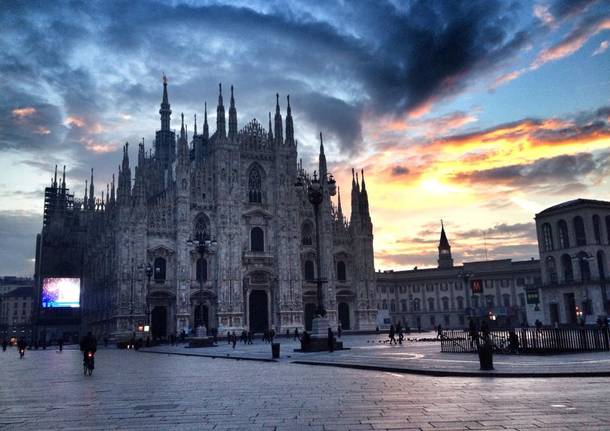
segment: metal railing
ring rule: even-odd
[[[610,333],[608,328],[543,328],[539,329],[533,328],[515,328],[512,338],[510,330],[493,330],[489,332],[489,337],[495,353],[547,354],[604,351],[610,351]],[[483,333],[460,330],[443,330],[441,338],[441,352],[458,353],[475,353],[479,344],[483,342]]]

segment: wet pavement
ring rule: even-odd
[[[516,379],[431,377],[414,375],[294,364],[287,358],[277,362],[240,361],[106,349],[101,349],[96,356],[96,368],[92,377],[83,377],[80,351],[68,349],[59,354],[53,350],[28,351],[24,360],[19,360],[15,349],[0,354],[0,429],[218,429],[333,430],[337,429],[502,430],[610,430],[610,378],[556,379],[528,378]]]

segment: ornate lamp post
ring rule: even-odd
[[[150,332],[150,308],[149,299],[150,291],[149,293],[150,280],[152,276],[154,271],[152,266],[150,263],[146,265],[145,272],[147,279],[146,292],[146,296],[145,311],[147,320],[146,321],[148,327]]]
[[[205,231],[196,232],[195,239],[188,238],[187,243],[188,247],[194,247],[201,259],[206,255],[214,254],[216,252],[218,244],[216,240],[211,238]],[[199,280],[200,284],[200,303],[201,321],[201,326],[203,325],[204,305],[203,297],[204,285],[204,275],[202,272]]]
[[[333,196],[336,194],[336,183],[332,174],[328,173],[324,176],[318,179],[316,170],[311,178],[302,174],[296,179],[295,187],[306,191],[309,201],[312,205],[314,210],[316,243],[316,255],[317,275],[316,279],[317,291],[317,303],[316,316],[312,325],[313,336],[326,337],[329,326],[324,305],[324,301],[323,284],[327,282],[322,276],[322,258],[320,248],[320,230],[319,226],[320,222],[319,217],[320,207],[326,194]]]

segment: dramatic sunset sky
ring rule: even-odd
[[[68,186],[81,198],[90,167],[96,167],[96,189],[102,191],[121,159],[121,144],[145,140],[148,149],[159,123],[162,73],[167,73],[174,128],[179,127],[179,112],[184,112],[191,131],[193,114],[202,119],[204,100],[208,102],[214,124],[218,82],[234,85],[240,127],[253,117],[265,120],[279,91],[285,115],[285,94],[290,94],[300,154],[306,166],[312,169],[317,150],[317,133],[323,131],[329,163],[341,186],[344,208],[348,210],[351,167],[364,168],[375,230],[376,268],[395,269],[435,265],[441,218],[445,224],[456,262],[486,259],[504,258],[525,259],[538,256],[533,214],[553,204],[580,197],[610,200],[610,4],[607,0],[463,1],[245,1],[101,2],[4,2],[0,15],[0,275],[32,275],[36,232],[42,227],[43,188],[49,183],[55,164],[67,166]],[[138,160],[131,145],[131,161]]]

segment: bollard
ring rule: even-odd
[[[278,359],[280,356],[280,343],[272,343],[271,348],[272,346],[272,358],[274,359]]]

